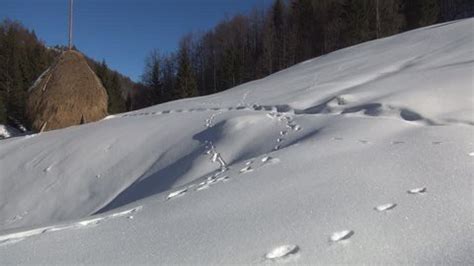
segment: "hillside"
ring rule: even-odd
[[[474,170],[474,90],[473,81],[474,53],[473,18],[420,29],[344,49],[302,63],[272,75],[214,95],[176,101],[110,117],[98,122],[44,133],[0,140],[0,264],[37,263],[78,264],[161,263],[245,264],[275,262],[332,264],[345,263],[411,264],[415,263],[474,264],[472,232],[472,181]]]

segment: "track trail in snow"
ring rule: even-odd
[[[205,153],[211,156],[211,161],[215,163],[219,163],[219,168],[216,172],[209,175],[205,179],[181,189],[172,192],[167,196],[167,200],[180,197],[191,191],[198,192],[206,190],[217,184],[227,182],[236,176],[251,173],[263,166],[280,162],[279,158],[274,158],[268,155],[265,155],[247,160],[238,170],[234,170],[233,166],[229,166],[225,164],[221,154],[211,141],[205,141],[207,150]],[[272,108],[270,112],[265,108],[260,109],[259,105],[254,105],[252,110],[264,110],[268,118],[276,121],[282,125],[273,149],[266,154],[272,154],[278,151],[285,142],[286,138],[290,138],[292,133],[302,130],[302,127],[294,121],[294,114],[279,112],[277,108]],[[295,244],[287,244],[278,246],[267,252],[264,256],[264,262],[280,262],[284,263],[296,260],[301,256],[300,247]],[[341,231],[333,232],[329,237],[330,244],[345,243],[349,243],[350,239],[355,235],[355,230],[351,229],[346,229]],[[375,211],[381,213],[392,212],[399,205],[396,203],[385,203],[374,207]],[[218,111],[207,118],[205,126],[212,129],[216,117],[226,111],[220,110],[213,110]],[[418,195],[423,195],[426,191],[426,186],[407,190],[407,194]],[[364,145],[374,144],[370,141],[365,139],[358,139],[357,143]],[[390,145],[396,145],[405,144],[405,141],[393,140]],[[348,141],[341,137],[334,137],[333,140],[338,141]],[[438,145],[442,142],[437,141],[430,143],[434,145]]]
[[[316,112],[310,108],[305,111],[295,110],[287,106],[276,105],[272,106],[262,106],[255,104],[249,106],[246,102],[251,91],[247,90],[244,94],[239,104],[235,107],[218,107],[182,109],[125,114],[120,116],[111,116],[106,119],[117,118],[151,116],[166,115],[176,113],[210,112],[204,123],[205,128],[213,128],[218,117],[227,112],[238,111],[257,112],[280,124],[273,148],[265,153],[241,163],[237,163],[233,165],[227,165],[225,157],[211,140],[204,140],[205,154],[212,163],[216,164],[217,169],[203,178],[179,189],[174,190],[167,195],[165,201],[172,201],[192,193],[201,193],[216,185],[226,183],[239,176],[248,174],[264,167],[279,163],[280,161],[275,155],[295,133],[303,129],[295,120],[296,116],[317,114],[326,115],[344,115],[345,111],[339,114]],[[41,228],[0,236],[0,245],[12,244],[30,237],[52,232],[73,229],[85,228],[98,225],[113,218],[124,217],[135,219],[133,214],[141,210],[141,205],[139,207],[97,218],[93,216],[75,223]],[[287,262],[295,260],[300,256],[301,250],[297,244],[285,244],[274,248],[265,254],[264,261],[273,262]],[[329,244],[348,243],[356,233],[354,229],[345,229],[329,234]],[[379,204],[373,207],[374,211],[381,213],[395,212],[398,204],[393,202]],[[366,139],[349,139],[339,136],[335,136],[332,141],[343,142],[355,142],[361,145],[372,145],[373,141]],[[414,196],[426,194],[427,190],[424,186],[406,190],[406,193]],[[28,212],[26,211],[9,219],[9,224],[22,219]],[[50,173],[56,164],[52,163],[43,170],[44,174]],[[403,145],[407,142],[400,140],[392,140],[389,145]],[[372,108],[366,105],[360,108],[353,108],[353,112]],[[55,180],[44,190],[49,191],[59,180]],[[438,146],[444,143],[443,142],[436,140],[429,143]],[[104,150],[107,152],[112,148],[112,144]],[[339,104],[344,103],[342,99],[336,99]],[[100,179],[102,174],[98,173],[95,178]],[[472,152],[468,156],[474,156]],[[364,114],[368,115],[366,110]],[[37,164],[39,162],[31,162]]]
[[[217,170],[207,176],[202,180],[195,182],[190,185],[172,192],[166,197],[166,201],[182,197],[191,192],[203,191],[208,189],[217,184],[227,182],[236,176],[250,173],[260,168],[274,164],[279,163],[280,159],[276,158],[273,154],[282,148],[287,140],[296,132],[302,130],[301,126],[295,122],[295,116],[299,116],[291,109],[285,109],[282,113],[281,106],[260,106],[256,104],[249,107],[241,105],[236,107],[220,108],[221,107],[203,108],[199,108],[170,110],[158,112],[147,112],[123,115],[120,117],[132,117],[162,115],[174,113],[199,112],[211,112],[204,124],[206,128],[211,128],[215,125],[215,121],[218,116],[230,111],[251,111],[260,112],[269,118],[281,124],[278,136],[274,141],[274,147],[265,154],[250,159],[242,166],[235,170],[233,166],[228,166],[225,161],[225,156],[221,154],[210,140],[205,141],[206,149],[206,153],[210,158],[211,162],[218,166]],[[355,141],[362,145],[368,145],[375,143],[365,139],[357,139],[349,140],[337,135],[333,140],[338,142]],[[374,207],[375,211],[382,212],[392,211],[398,205],[395,203],[387,203]],[[426,187],[421,187],[408,190],[407,193],[413,195],[422,195],[426,193]],[[11,224],[21,219],[29,213],[25,211],[8,219],[7,223]],[[81,226],[101,223],[105,219],[101,218],[97,220],[84,220]],[[16,242],[5,236],[0,236],[0,244]],[[44,174],[49,174],[55,166],[55,161],[47,167],[43,169]],[[45,188],[45,191],[49,191],[58,183],[59,179],[57,179]],[[403,145],[407,142],[399,140],[395,140],[390,143],[392,145]],[[438,146],[444,143],[438,140],[429,142],[432,145]],[[30,163],[37,165],[43,160],[39,158]],[[79,226],[66,226],[59,230],[73,228],[77,228]],[[245,104],[245,100],[249,93],[245,93],[241,104]],[[105,149],[107,153],[113,146],[112,144]],[[100,180],[102,176],[99,172],[95,177]],[[470,152],[468,156],[474,156],[474,152]],[[14,239],[22,238],[24,237],[14,237]]]
[[[13,244],[26,239],[32,237],[54,232],[66,230],[87,228],[89,227],[96,226],[112,219],[125,218],[132,220],[135,214],[143,209],[143,206],[138,206],[133,208],[122,211],[117,212],[113,212],[107,215],[103,216],[93,216],[76,222],[56,225],[52,226],[38,228],[25,231],[18,232],[2,235],[0,235],[0,246],[4,245]]]

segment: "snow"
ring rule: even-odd
[[[0,140],[13,137],[20,134],[21,133],[17,131],[19,130],[15,130],[15,129],[5,125],[1,125],[0,123]]]
[[[253,264],[279,262],[294,264],[473,264],[472,195],[474,136],[474,94],[473,81],[474,53],[473,18],[417,30],[347,48],[297,65],[265,78],[210,96],[181,100],[111,117],[99,122],[28,136],[0,140],[0,264],[225,264]]]

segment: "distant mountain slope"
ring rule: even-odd
[[[474,53],[473,18],[428,27],[344,49],[297,65],[260,80],[254,81],[215,95],[176,101],[110,117],[96,123],[0,141],[0,264],[36,263],[163,264],[244,264],[282,262],[309,264],[369,263],[380,264],[472,264],[472,179],[474,171],[474,92],[473,81]]]

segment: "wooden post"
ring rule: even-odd
[[[73,11],[73,6],[74,0],[70,0],[69,9],[69,42],[68,46],[69,50],[72,50],[73,46]]]

